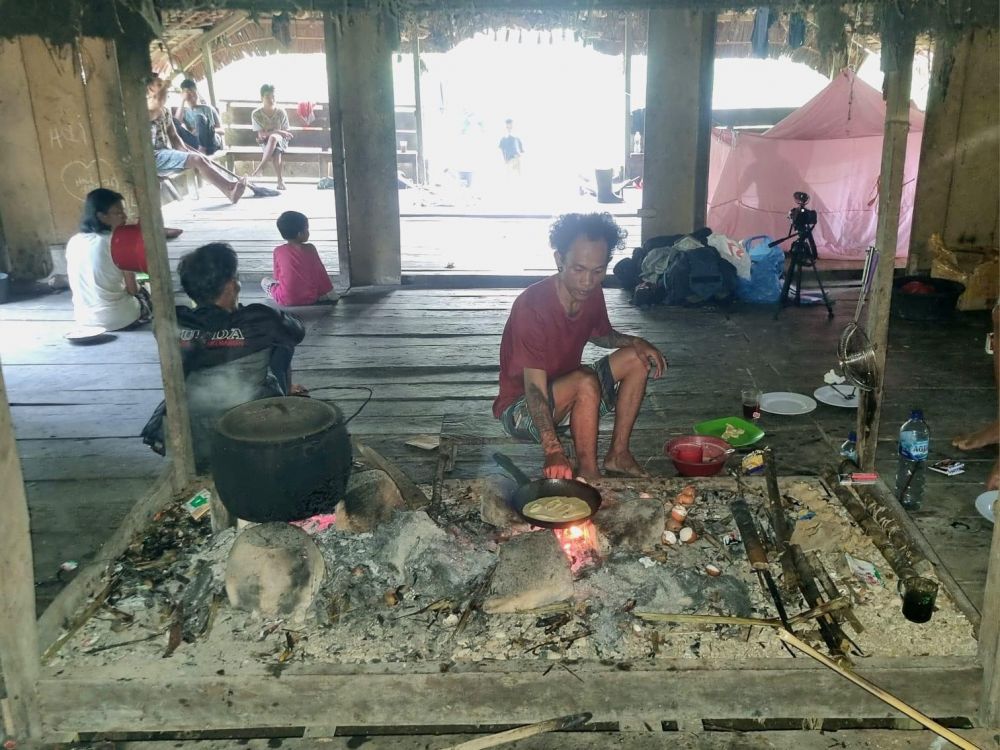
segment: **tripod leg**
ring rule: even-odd
[[[803,265],[801,259],[797,264],[796,282],[795,301],[796,306],[801,306],[802,281],[803,269]]]
[[[781,311],[788,301],[788,297],[792,278],[795,268],[794,258],[790,256],[789,264],[786,270],[783,285],[774,316],[775,321],[777,319]]]
[[[828,319],[832,319],[834,315],[832,304],[828,296],[822,283],[818,269],[814,261],[813,268],[817,283],[821,292],[824,303],[828,311]]]

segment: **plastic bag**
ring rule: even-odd
[[[774,240],[768,236],[762,235],[748,238],[742,242],[751,259],[751,271],[749,280],[738,279],[737,296],[742,301],[758,304],[776,303],[780,297],[784,264],[784,254],[780,247],[769,248],[768,244]]]

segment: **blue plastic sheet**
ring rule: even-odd
[[[751,259],[751,276],[749,280],[739,279],[737,295],[740,300],[751,303],[760,304],[776,303],[780,297],[784,264],[784,254],[780,247],[767,247],[774,239],[764,234],[746,239],[743,244]]]

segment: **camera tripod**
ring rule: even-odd
[[[795,306],[802,306],[802,284],[803,268],[812,268],[825,306],[828,312],[828,318],[833,318],[834,314],[832,304],[823,286],[816,264],[818,256],[811,226],[807,225],[797,228],[793,225],[793,231],[785,237],[770,243],[768,247],[774,247],[791,238],[796,237],[789,249],[789,262],[774,318],[776,319],[784,307],[793,303],[789,300],[790,288],[794,278],[795,284],[794,302]]]

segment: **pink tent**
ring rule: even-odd
[[[818,223],[813,232],[821,258],[859,258],[875,239],[878,206],[877,195],[886,108],[879,92],[856,77],[850,70],[843,70],[823,91],[762,135],[715,130],[712,144],[709,183],[708,225],[715,231],[741,240],[754,235],[770,235],[776,239],[789,233],[788,211],[794,204],[791,193],[804,190],[813,197],[808,207],[818,211]],[[924,117],[912,104],[896,256],[907,256],[914,195]]]

